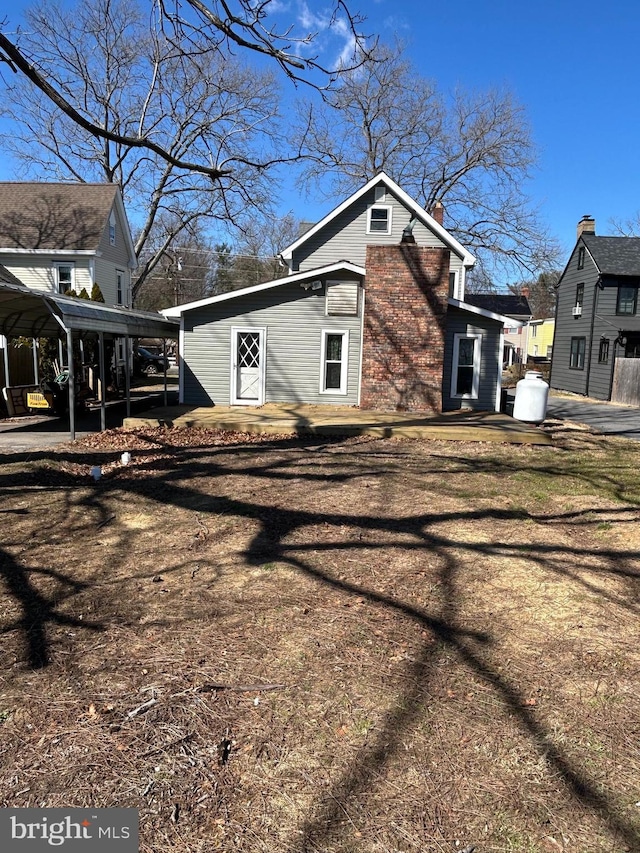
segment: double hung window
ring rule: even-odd
[[[348,331],[322,330],[321,371],[320,393],[346,395],[347,389],[348,343],[349,335]]]
[[[387,235],[391,234],[392,214],[392,207],[384,205],[374,205],[368,209],[367,224],[367,233],[372,234],[383,234]]]
[[[482,338],[480,334],[467,335],[455,334],[454,339],[452,380],[451,378],[451,397],[459,397],[477,399],[479,390],[481,344]]]
[[[570,369],[583,370],[584,368],[586,341],[586,337],[572,337],[570,345]]]
[[[53,266],[56,292],[63,294],[70,290],[74,289],[74,264],[71,262],[55,262]]]
[[[635,315],[636,312],[638,287],[620,286],[618,288],[616,308],[616,314],[621,315]]]

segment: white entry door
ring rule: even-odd
[[[262,405],[264,401],[264,391],[265,359],[264,355],[265,329],[251,329],[233,328],[231,346],[232,363],[231,392],[231,403],[235,405]]]

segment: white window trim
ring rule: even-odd
[[[454,334],[452,364],[450,389],[452,398],[459,399],[477,399],[479,392],[480,370],[481,364],[482,334],[477,333]],[[477,345],[474,345],[474,361],[473,366],[472,389],[471,394],[463,394],[457,393],[457,377],[460,340],[471,338],[477,341]]]
[[[347,384],[349,353],[349,331],[342,329],[322,329],[321,338],[321,349],[320,372],[319,393],[326,395],[340,395],[345,396],[347,393]],[[340,381],[340,388],[325,388],[326,366],[326,344],[328,335],[342,335],[343,339],[342,344],[342,355]]]
[[[462,299],[460,292],[460,269],[449,269],[449,276],[453,275],[454,279],[452,291],[452,297],[456,299]]]
[[[128,306],[127,291],[127,287],[125,274],[124,270],[116,269],[116,304],[120,306]],[[119,275],[121,279],[120,296],[120,301],[118,301],[118,279]]]
[[[110,215],[109,222],[109,241],[111,246],[116,246],[116,218],[113,210]]]
[[[75,262],[71,261],[54,261],[52,265],[54,272],[54,291],[59,294],[64,293],[64,292],[60,290],[60,286],[59,269],[62,267],[70,267],[71,273],[71,280],[69,289],[75,289]]]
[[[391,205],[385,204],[372,204],[367,211],[367,234],[386,236],[392,235],[392,219],[393,209]],[[371,230],[371,218],[373,209],[385,209],[387,212],[387,230],[384,231],[380,230]]]

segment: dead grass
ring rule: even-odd
[[[0,719],[1,733],[0,804],[4,806],[129,806],[141,809],[141,851],[327,851],[485,851],[630,851],[640,849],[638,646],[640,511],[640,446],[553,423],[555,448],[358,439],[320,442],[195,431],[113,432],[61,449],[3,463]],[[103,478],[94,483],[88,472],[101,463]],[[123,449],[132,452],[132,465],[118,464]]]

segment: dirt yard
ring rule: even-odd
[[[54,451],[2,459],[0,645],[0,806],[126,806],[140,809],[141,851],[277,853],[434,853],[438,852],[617,853],[640,850],[640,555],[640,446],[551,423],[555,447],[357,439],[325,441],[188,431],[112,432]],[[102,478],[94,482],[89,470],[101,464]],[[123,450],[131,452],[131,464],[119,463]]]

